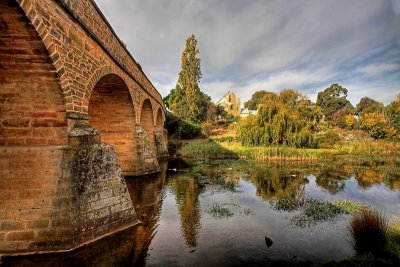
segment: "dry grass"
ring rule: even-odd
[[[365,209],[360,212],[355,214],[354,214],[349,226],[351,237],[353,242],[353,246],[357,254],[371,253],[375,255],[379,255],[385,250],[387,237],[388,227],[388,221],[383,214],[375,210]]]

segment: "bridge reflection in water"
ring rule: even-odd
[[[126,182],[135,210],[137,218],[142,222],[139,226],[127,229],[89,244],[72,252],[58,253],[50,253],[34,255],[4,257],[0,263],[1,266],[140,266],[145,265],[145,258],[148,252],[149,247],[156,233],[159,221],[159,217],[165,194],[165,187],[168,165],[168,161],[160,162],[161,173],[138,177],[126,177]],[[196,247],[197,243],[196,238],[198,230],[201,227],[200,222],[200,210],[198,198],[200,191],[199,186],[191,176],[191,179],[172,179],[169,183],[170,187],[175,195],[180,216],[182,237],[188,247]],[[175,163],[173,163],[171,168],[176,167]]]
[[[146,255],[150,244],[156,232],[158,221],[163,199],[163,188],[166,180],[167,162],[160,162],[161,172],[156,174],[140,177],[125,178],[135,210],[137,218],[143,223],[137,227],[129,228],[117,233],[94,242],[71,252],[36,255],[18,256],[4,257],[0,262],[0,266],[136,266],[144,265],[144,258]]]

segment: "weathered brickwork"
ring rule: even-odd
[[[121,166],[124,173],[132,173],[135,169],[137,160],[136,135],[136,124],[135,113],[132,100],[130,96],[129,91],[124,82],[116,75],[110,74],[103,77],[96,85],[92,93],[89,106],[90,124],[100,132],[102,141],[108,144],[112,144],[115,148],[118,154]]]
[[[98,9],[93,0],[82,0],[78,1],[64,0],[59,0],[60,3],[72,11],[72,12],[98,40],[119,64],[143,86],[152,97],[158,101],[160,101],[160,95],[143,72],[137,62],[131,59],[132,57],[104,19],[100,14]]]
[[[164,127],[164,121],[161,109],[159,109],[157,113],[155,127],[155,140],[157,152],[158,157],[165,157],[169,155],[168,152],[168,146],[167,135],[168,135],[167,131]]]
[[[166,111],[160,96],[139,66],[124,48],[92,1],[88,0],[6,0],[0,2],[0,176],[0,253],[28,252],[67,249],[138,222],[122,175],[139,175],[157,172],[160,168],[157,158],[168,155],[166,147],[167,135],[164,125]]]
[[[17,0],[28,18],[39,34],[51,57],[60,79],[62,89],[66,98],[66,107],[67,111],[87,114],[89,101],[92,89],[100,77],[98,76],[115,72],[126,81],[134,100],[138,103],[149,97],[153,100],[154,112],[160,107],[165,110],[162,99],[135,62],[131,59],[123,46],[117,41],[116,37],[109,37],[103,40],[104,32],[108,37],[111,31],[104,23],[93,25],[87,21],[91,20],[102,21],[100,14],[87,6],[94,6],[91,1],[83,0],[71,1],[39,0]],[[132,70],[127,69],[128,73],[119,67],[114,58],[126,65],[132,65]],[[72,17],[60,4],[64,4],[75,12]],[[95,40],[101,40],[100,44]],[[88,29],[83,26],[92,27]],[[91,36],[97,34],[100,36]],[[97,28],[98,30],[90,31]]]

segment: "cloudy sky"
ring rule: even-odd
[[[388,104],[400,91],[400,0],[275,0],[102,0],[95,0],[98,5],[118,35],[127,45],[128,50],[141,65],[147,75],[162,95],[166,96],[176,83],[180,66],[180,56],[184,48],[186,38],[194,32],[198,42],[202,64],[203,77],[200,83],[201,89],[216,101],[229,90],[236,93],[243,102],[249,99],[252,93],[257,90],[278,91],[283,88],[297,89],[307,95],[314,101],[318,92],[328,87],[333,83],[338,83],[349,90],[349,100],[356,105],[362,96],[367,96]]]

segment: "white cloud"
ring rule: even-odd
[[[336,75],[328,68],[322,68],[320,69],[299,71],[297,70],[278,72],[267,77],[249,79],[242,83],[236,83],[229,81],[223,81],[209,82],[205,84],[201,84],[201,89],[211,96],[212,96],[214,100],[217,100],[225,94],[229,90],[233,91],[243,102],[248,100],[255,91],[262,90],[277,92],[285,88],[290,88],[294,89],[303,88],[308,86],[308,90],[303,90],[303,92],[310,96],[316,94],[315,90],[321,90],[321,88],[316,89],[314,84],[320,84],[328,81]]]
[[[139,61],[147,75],[164,97],[175,85],[180,65],[180,55],[184,48],[186,38],[193,32],[197,37],[202,61],[203,79],[200,85],[202,89],[216,100],[230,89],[238,94],[243,101],[249,99],[254,91],[262,89],[277,91],[286,87],[301,90],[309,95],[313,99],[318,91],[322,90],[336,81],[352,91],[348,84],[354,85],[357,91],[354,100],[360,95],[370,94],[375,87],[382,91],[375,97],[380,101],[387,101],[399,88],[395,86],[400,84],[400,75],[394,73],[400,61],[400,0],[327,0],[323,1],[303,0],[296,1],[284,0],[276,1],[254,0],[203,0],[120,0],[116,1],[95,0],[119,36],[124,41],[134,57]]]
[[[375,76],[376,75],[380,75],[389,72],[394,71],[398,71],[400,76],[400,65],[395,63],[388,63],[385,62],[381,63],[375,63],[362,67],[358,68],[358,71],[363,74],[367,75],[371,75]]]

